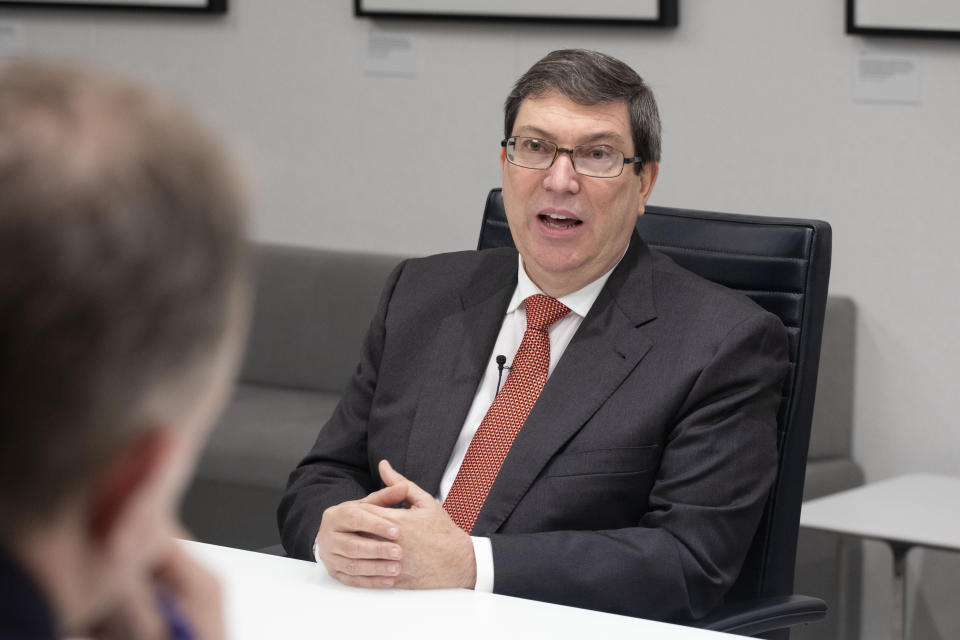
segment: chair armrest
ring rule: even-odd
[[[705,618],[695,621],[693,626],[705,629],[746,636],[753,636],[770,631],[788,628],[797,624],[820,621],[826,615],[827,606],[821,599],[800,595],[767,598],[721,606],[719,610]]]

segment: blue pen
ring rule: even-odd
[[[184,616],[179,607],[173,594],[167,590],[159,587],[156,592],[158,608],[167,626],[171,640],[196,640],[197,636],[189,620]]]

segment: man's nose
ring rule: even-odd
[[[574,170],[571,153],[566,152],[559,152],[552,165],[546,170],[543,183],[544,188],[551,191],[578,193],[579,189],[580,175]]]

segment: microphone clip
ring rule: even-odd
[[[506,367],[506,357],[503,355],[497,355],[495,359],[498,367],[498,379],[496,393],[498,395],[501,387],[502,376],[504,369],[511,370],[512,367]]]

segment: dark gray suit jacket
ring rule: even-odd
[[[759,520],[776,468],[776,413],[787,365],[786,333],[780,321],[743,296],[699,278],[646,246],[635,233],[628,252],[617,266],[553,372],[510,451],[472,531],[492,539],[497,593],[657,619],[684,620],[708,614],[735,580]],[[381,488],[375,465],[381,458],[434,495],[496,340],[517,276],[517,254],[513,248],[439,255],[405,262],[389,278],[363,348],[361,360],[337,410],[291,478],[278,513],[284,547],[294,557],[308,558],[325,508]]]

